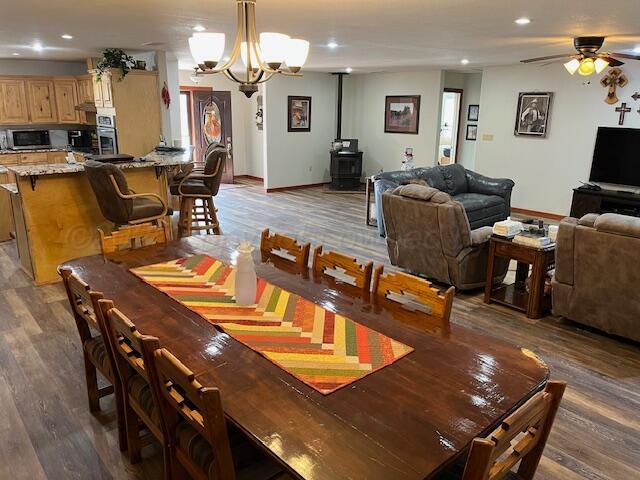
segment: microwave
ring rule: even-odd
[[[42,148],[50,148],[51,146],[50,135],[48,130],[7,130],[7,144],[10,149],[17,150],[28,150]]]

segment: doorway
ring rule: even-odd
[[[439,143],[438,156],[438,164],[443,165],[457,163],[459,140],[459,129],[462,105],[463,89],[445,88],[443,92],[442,101]]]
[[[222,183],[234,183],[231,96],[231,91],[214,91],[209,87],[181,87],[180,103],[181,115],[181,128],[183,138],[194,146],[194,163],[197,168],[202,168],[205,160],[204,155],[209,144],[221,144],[227,151],[226,160],[223,167]]]

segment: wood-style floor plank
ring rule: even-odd
[[[25,479],[109,478],[142,480],[162,478],[162,464],[159,447],[151,445],[143,450],[143,462],[132,467],[118,449],[113,398],[101,399],[102,412],[95,417],[88,412],[78,335],[61,284],[35,288],[20,268],[14,242],[0,243],[0,417],[0,478]],[[538,320],[529,320],[519,313],[501,306],[483,304],[481,293],[456,295],[451,321],[532,350],[550,366],[553,377],[569,381],[569,385],[536,478],[540,480],[640,480],[640,345],[602,334],[551,316]],[[390,269],[385,242],[373,227],[366,227],[364,220],[364,196],[355,194],[327,194],[320,188],[266,194],[254,181],[230,187],[223,186],[216,200],[223,231],[258,244],[261,230],[265,227],[366,260],[370,259]]]

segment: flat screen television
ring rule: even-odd
[[[640,129],[603,127],[599,127],[598,130],[590,176],[590,181],[597,182],[640,187]]]

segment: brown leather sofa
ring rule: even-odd
[[[580,219],[566,218],[560,224],[557,241],[555,275],[552,281],[553,314],[614,334],[640,341],[640,225],[640,218],[608,213],[603,215],[589,214]]]
[[[486,282],[486,274],[488,251],[488,240],[491,233],[491,227],[482,227],[472,231],[462,203],[453,200],[448,194],[435,188],[416,184],[407,184],[385,192],[382,196],[383,215],[386,227],[388,251],[391,263],[411,272],[421,274],[431,279],[454,286],[461,290],[483,287]],[[494,282],[498,283],[504,279],[508,266],[508,260],[496,259]]]

